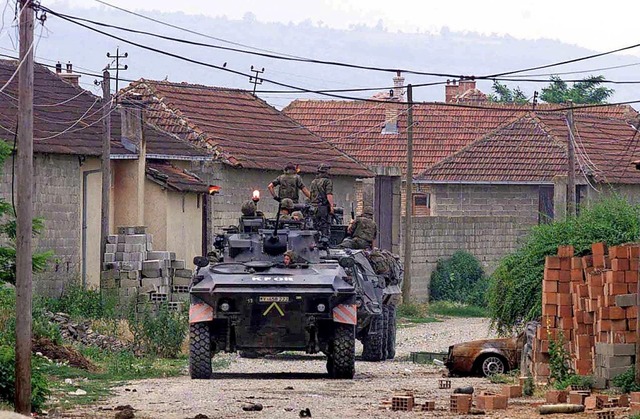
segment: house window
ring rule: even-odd
[[[422,193],[420,194],[413,194],[413,216],[430,216],[430,194],[426,193]]]
[[[554,218],[554,185],[540,185],[539,188],[539,205],[538,224],[542,224],[551,223]]]

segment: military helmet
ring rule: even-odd
[[[374,210],[372,206],[364,206],[363,209],[362,214],[365,215],[373,216],[374,214]]]
[[[249,201],[244,202],[241,208],[241,211],[243,215],[248,216],[255,216],[256,212],[256,207],[255,203],[251,200],[247,200]]]
[[[284,171],[295,171],[296,169],[296,168],[295,164],[291,162],[287,162],[287,163],[284,168]]]
[[[297,218],[301,220],[304,218],[303,213],[300,211],[295,211],[292,213],[292,217],[295,219]]]
[[[317,171],[320,173],[324,173],[328,172],[331,168],[330,164],[326,163],[322,163],[318,166]]]
[[[283,198],[281,201],[281,207],[290,211],[293,210],[294,206],[294,203],[292,199],[288,198]]]

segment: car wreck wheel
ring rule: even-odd
[[[504,361],[500,357],[493,355],[484,358],[481,365],[482,370],[482,374],[486,377],[497,374],[501,374],[506,371],[506,367]]]

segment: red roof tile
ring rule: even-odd
[[[345,101],[297,100],[282,110],[289,116],[334,144],[366,165],[377,166],[398,166],[404,170],[406,162],[406,107],[386,101],[381,103]],[[441,103],[419,103],[414,105],[414,173],[419,173],[478,139],[522,116],[531,110],[531,106],[521,106],[494,104],[488,103],[479,108],[449,105]],[[398,134],[383,133],[386,109],[392,106],[399,107]],[[601,115],[623,118],[631,108],[624,106],[615,107],[590,108],[589,112]],[[538,105],[537,109],[550,110],[559,105]],[[576,114],[582,112],[576,108]]]
[[[256,169],[279,170],[288,159],[299,164],[303,172],[314,172],[321,162],[330,162],[333,168],[332,173],[336,174],[365,177],[373,175],[366,168],[328,142],[311,132],[260,99],[246,91],[211,87],[182,83],[181,84],[140,79],[125,90],[127,95],[141,95],[145,103],[147,120],[151,124],[200,146],[227,164]]]
[[[156,160],[148,160],[146,164],[146,169],[147,177],[162,186],[181,192],[208,193],[209,186],[200,179],[197,175],[175,166],[168,162]]]
[[[568,130],[565,115],[557,112],[538,112],[528,114],[476,141],[428,169],[419,179],[428,182],[515,182],[550,183],[556,175],[565,175],[567,170],[567,146]],[[627,120],[584,113],[576,112],[574,118],[576,130],[576,175],[583,176],[586,172],[597,182],[620,183],[640,183],[640,174],[632,165],[633,160],[640,158],[640,136]]]

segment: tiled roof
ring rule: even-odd
[[[565,115],[555,112],[531,112],[478,140],[428,169],[419,179],[426,182],[516,182],[539,183],[552,182],[555,175],[565,175],[567,170],[567,146],[568,130]],[[640,183],[640,174],[632,165],[632,161],[640,158],[640,135],[627,120],[580,112],[576,112],[574,118],[576,130],[576,175],[582,177],[587,173],[597,182],[620,183]]]
[[[405,106],[381,101],[380,103],[347,101],[297,100],[282,110],[288,115],[319,135],[331,142],[366,165],[377,166],[398,166],[405,170],[406,160],[407,122]],[[417,103],[413,107],[414,119],[414,173],[418,174],[471,143],[522,116],[531,110],[531,106],[521,106],[484,103],[481,108],[450,105],[439,103]],[[390,106],[399,109],[398,134],[383,133],[386,111]],[[589,108],[589,112],[599,115],[620,118],[624,118],[631,108],[624,106]],[[540,110],[550,110],[559,106],[541,104],[536,107]],[[576,114],[583,112],[576,108]]]
[[[102,119],[102,106],[100,98],[78,87],[64,81],[54,73],[40,65],[34,65],[34,152],[64,154],[99,155],[101,149]],[[0,95],[0,130],[4,139],[12,141],[17,119],[18,107],[18,76],[16,76]],[[0,60],[0,81],[4,84],[17,69],[17,60]]]
[[[179,192],[184,192],[207,193],[209,186],[205,183],[196,175],[192,173],[173,165],[167,161],[153,160],[148,160],[146,164],[146,169],[147,177],[160,185]]]
[[[373,175],[365,167],[322,138],[314,134],[260,99],[245,91],[210,87],[198,85],[145,80],[141,79],[126,88],[126,95],[141,95],[146,107],[146,115],[149,123],[189,141],[206,150],[220,160],[230,165],[254,169],[279,170],[290,160],[300,165],[302,172],[314,172],[320,163],[328,162],[333,166],[332,173],[336,174],[365,177]]]

